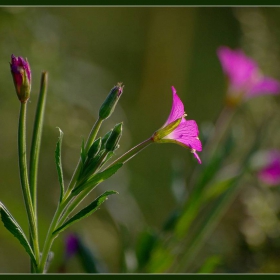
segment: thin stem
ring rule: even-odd
[[[85,152],[87,153],[90,147],[93,143],[100,128],[103,121],[102,119],[98,119],[92,128],[92,129],[87,140],[85,148]],[[70,195],[71,191],[75,185],[76,181],[77,181],[82,164],[81,159],[79,159],[79,161],[72,177],[67,190],[64,196],[66,198]]]
[[[56,236],[53,236],[52,234],[56,227],[58,221],[62,212],[63,212],[65,208],[72,198],[69,196],[65,201],[58,205],[57,209],[54,215],[53,219],[51,223],[46,237],[45,242],[42,253],[40,262],[38,268],[38,272],[40,273],[44,273],[44,271],[48,256],[53,242]]]
[[[18,131],[18,150],[19,164],[20,178],[23,195],[28,217],[30,233],[31,237],[31,243],[33,246],[36,260],[39,261],[39,254],[38,237],[35,216],[33,210],[29,184],[27,167],[26,148],[26,119],[27,103],[21,103]]]
[[[122,162],[120,163],[125,163],[133,157],[139,152],[152,143],[154,143],[153,139],[151,137],[142,142],[128,151],[112,163],[107,167],[109,167],[113,165]]]

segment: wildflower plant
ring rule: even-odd
[[[39,157],[40,151],[48,83],[48,72],[43,72],[41,76],[41,86],[34,123],[32,141],[30,150],[29,165],[27,159],[26,126],[27,107],[31,91],[31,69],[27,59],[12,55],[10,67],[20,105],[18,132],[18,153],[20,180],[29,226],[29,238],[7,208],[0,202],[1,218],[5,227],[16,237],[29,255],[31,262],[31,273],[46,273],[50,263],[54,256],[51,250],[55,238],[68,227],[93,213],[113,194],[117,194],[116,190],[106,191],[81,210],[75,213],[76,208],[93,189],[116,173],[124,164],[142,150],[152,143],[175,143],[189,148],[200,164],[202,162],[196,152],[202,151],[202,146],[198,136],[198,126],[194,120],[186,120],[183,103],[178,96],[174,87],[172,87],[173,95],[173,103],[171,112],[165,124],[150,137],[113,161],[112,160],[120,144],[123,127],[123,123],[118,123],[106,134],[97,138],[102,123],[112,115],[117,104],[123,94],[124,86],[121,82],[112,88],[99,110],[98,117],[89,134],[86,142],[81,144],[80,157],[75,170],[68,186],[65,185],[61,154],[63,135],[62,131],[59,127],[59,137],[55,149],[55,162],[58,175],[60,190],[56,211],[50,224],[43,247],[40,246],[38,231],[37,198],[37,184]],[[70,254],[77,250],[77,244],[71,238]]]
[[[245,175],[253,171],[250,165],[255,158],[254,156],[268,136],[267,130],[269,121],[272,117],[273,112],[268,112],[259,123],[254,122],[251,118],[247,118],[248,110],[246,106],[250,99],[260,96],[276,95],[280,94],[280,82],[274,78],[265,76],[261,71],[256,61],[249,57],[241,50],[233,50],[224,46],[217,48],[217,53],[226,82],[225,102],[212,128],[206,132],[202,131],[203,152],[201,156],[203,164],[195,166],[193,171],[186,181],[187,186],[181,195],[176,206],[158,231],[147,229],[141,232],[136,248],[138,263],[138,272],[160,273],[165,272],[179,273],[186,272],[212,272],[222,261],[221,256],[217,255],[211,256],[205,260],[196,257],[201,251],[207,240],[229,207],[241,190],[243,180]],[[279,150],[273,150],[268,153],[266,162],[257,170],[257,178],[266,184],[271,185],[279,184],[280,171],[279,166]],[[182,103],[175,112],[171,112],[170,116],[163,127],[163,132],[160,130],[154,134],[161,133],[160,142],[174,142],[181,141],[180,125],[185,123],[181,122],[170,134],[168,128],[176,124],[176,116],[182,116],[183,108]],[[254,135],[253,140],[243,139],[233,131],[234,121],[239,118],[248,119],[249,123],[246,133]],[[194,155],[199,151],[200,140],[196,139],[198,135],[195,125],[191,125],[187,138],[189,147],[196,149]],[[240,140],[242,148],[242,154],[240,150]],[[145,244],[150,244],[144,250]],[[234,158],[234,153],[239,155]],[[175,100],[176,96],[173,90]]]

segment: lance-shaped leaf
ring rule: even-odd
[[[107,197],[112,194],[116,194],[119,192],[113,191],[107,191],[105,192],[97,198],[90,204],[86,207],[80,211],[66,222],[61,226],[53,232],[53,235],[56,235],[67,228],[72,224],[86,217],[87,217],[97,210],[100,205],[107,200]]]
[[[0,208],[1,218],[4,225],[19,241],[23,246],[31,258],[34,264],[36,264],[36,260],[33,252],[25,235],[19,224],[17,222],[13,217],[11,214],[4,205],[0,202]]]
[[[82,163],[84,164],[86,159],[87,154],[86,156],[85,146],[84,139],[82,139],[81,150],[81,155],[80,153]]]
[[[56,167],[57,169],[60,186],[61,191],[60,192],[60,201],[62,201],[62,198],[64,194],[64,185],[63,174],[61,158],[61,149],[63,134],[62,130],[59,128],[58,127],[60,135],[58,141],[56,145],[55,155]]]
[[[78,185],[77,187],[72,190],[72,194],[75,195],[77,195],[82,191],[87,188],[94,187],[96,186],[113,175],[113,174],[117,172],[117,170],[121,168],[123,165],[123,163],[118,163],[101,172],[93,175],[84,183],[82,185]]]

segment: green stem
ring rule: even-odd
[[[92,128],[92,129],[87,140],[85,148],[85,152],[87,153],[90,147],[93,143],[100,128],[103,121],[102,119],[98,119]],[[79,161],[72,177],[67,190],[65,193],[64,197],[66,198],[70,195],[71,191],[75,185],[76,181],[77,181],[82,164],[81,159],[79,159]]]
[[[33,210],[29,184],[27,167],[26,148],[26,119],[27,103],[21,103],[18,131],[18,150],[19,164],[20,178],[23,195],[29,223],[30,234],[32,239],[30,243],[32,244],[37,262],[39,261],[39,253],[38,236],[36,224],[36,219]]]
[[[56,227],[58,221],[62,212],[63,212],[65,208],[72,198],[70,195],[67,199],[60,204],[58,206],[52,221],[49,228],[45,241],[40,261],[37,272],[42,273],[46,272],[44,271],[48,257],[52,244],[56,236],[53,236],[52,234]]]
[[[116,160],[111,164],[107,167],[109,167],[113,165],[122,162],[120,163],[125,163],[133,157],[139,152],[152,143],[154,143],[153,138],[152,140],[152,136],[151,138],[149,138],[139,144],[131,149]]]

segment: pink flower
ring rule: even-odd
[[[152,138],[154,142],[163,143],[175,143],[180,145],[184,147],[190,148],[196,159],[197,159],[200,164],[202,162],[196,152],[198,151],[202,151],[202,145],[198,137],[199,132],[197,124],[194,120],[186,120],[185,117],[186,115],[184,110],[184,106],[182,102],[176,93],[176,89],[172,86],[173,96],[173,102],[172,106],[171,111],[168,118],[163,127],[155,132]]]
[[[267,184],[268,185],[275,186],[280,184],[280,151],[276,150],[271,150],[266,153],[265,164],[262,168],[258,173],[258,176],[259,180]]]
[[[280,82],[272,78],[264,76],[261,72],[256,62],[251,58],[246,56],[243,51],[239,49],[235,50],[231,50],[229,47],[222,46],[217,49],[217,54],[221,63],[223,71],[229,80],[229,96],[238,100],[234,101],[239,101],[244,98],[249,98],[265,94],[276,94],[280,93]]]
[[[25,60],[21,57],[15,57],[13,54],[11,57],[10,67],[14,82],[15,87],[19,100],[24,103],[25,102],[29,99],[30,95],[31,87],[31,72],[29,64],[26,58],[26,60]]]

